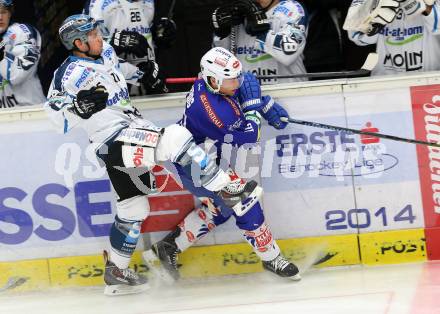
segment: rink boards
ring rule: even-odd
[[[440,177],[436,174],[440,166],[437,150],[422,146],[291,124],[281,132],[265,125],[261,146],[248,151],[242,149],[234,162],[240,176],[258,178],[265,190],[263,202],[268,222],[286,255],[299,263],[308,264],[315,259],[321,259],[319,266],[349,265],[362,263],[368,265],[440,259],[439,230]],[[0,283],[15,275],[32,278],[20,289],[29,289],[41,284],[54,286],[102,284],[102,260],[98,253],[108,246],[108,232],[116,212],[110,182],[94,156],[94,146],[88,144],[80,130],[66,136],[54,133],[43,112],[36,110],[25,110],[19,113],[0,114],[0,140],[2,144],[0,188],[0,269]],[[347,80],[265,88],[294,118],[423,140],[437,141],[436,135],[440,133],[437,109],[440,94],[439,77],[431,75],[389,79]],[[261,266],[231,219],[181,257],[183,276],[218,275],[260,271]],[[146,244],[159,240],[181,220],[196,204],[194,198],[173,180],[168,180],[167,171],[156,169],[158,184],[167,183],[163,193],[149,198],[152,215],[143,226]],[[172,123],[181,118],[184,104],[184,95],[135,100],[144,117],[161,125]],[[139,270],[146,269],[137,259]]]
[[[296,263],[302,271],[306,271],[310,267],[327,267],[359,264],[374,265],[426,261],[425,235],[423,229],[413,229],[368,233],[358,235],[354,234],[278,240],[280,247],[285,256]],[[0,281],[3,285],[10,277],[19,277],[27,279],[24,283],[13,290],[18,292],[53,287],[95,286],[103,284],[104,263],[101,255],[68,257],[8,262],[0,263]],[[183,278],[191,278],[252,273],[263,271],[260,260],[246,243],[191,247],[179,257],[180,271]],[[148,268],[142,261],[138,251],[134,256],[131,266],[139,272],[148,275]]]

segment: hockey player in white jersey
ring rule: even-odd
[[[306,43],[307,25],[307,15],[302,5],[293,0],[238,0],[228,2],[217,8],[212,14],[215,35],[214,40],[214,46],[220,46],[232,51],[242,63],[244,71],[250,71],[257,75],[289,75],[306,73],[303,61],[303,52]],[[288,79],[278,79],[262,80],[261,84],[272,84],[306,80],[302,78],[290,78]]]
[[[371,0],[353,0],[343,27],[348,30],[350,40],[361,46],[376,44],[379,61],[377,65],[372,71],[372,75],[386,75],[410,72],[431,71],[440,70],[440,62],[438,61],[440,54],[439,20],[440,8],[439,2],[435,0],[380,0],[375,3]]]
[[[104,163],[117,197],[116,216],[110,232],[110,256],[104,250],[105,268],[104,280],[106,284],[105,293],[109,295],[140,292],[148,288],[147,279],[129,268],[129,263],[139,237],[142,222],[149,216],[149,205],[145,195],[155,192],[155,177],[149,170],[158,163],[169,160],[182,166],[192,178],[196,179],[207,189],[214,192],[233,208],[239,209],[247,204],[258,200],[259,188],[256,182],[232,178],[215,164],[200,147],[196,145],[190,132],[185,128],[176,124],[161,128],[142,118],[139,112],[131,104],[126,82],[136,84],[140,81],[153,80],[133,65],[121,62],[110,45],[104,42],[98,28],[98,23],[89,16],[80,14],[69,17],[64,21],[59,30],[61,41],[72,53],[56,71],[49,92],[49,99],[45,106],[49,116],[61,132],[65,133],[74,127],[84,128],[91,142],[101,144],[96,153]],[[192,170],[196,170],[197,178],[192,175]]]
[[[153,24],[154,14],[154,0],[88,0],[85,6],[84,13],[89,15],[99,22],[102,21],[109,34],[109,41],[119,56],[129,62],[136,65],[142,63],[142,66],[150,66],[144,70],[149,71],[153,66],[157,67],[155,60],[154,43],[153,38],[158,42],[171,41],[176,32],[174,22],[168,19],[162,20],[155,28]],[[165,85],[151,87],[137,88],[132,85],[130,95],[141,95],[153,93],[162,93],[168,91]],[[161,34],[158,39],[157,33]]]
[[[38,62],[40,57],[41,39],[40,35],[36,29],[30,25],[17,23],[11,23],[11,19],[13,12],[13,0],[0,0],[0,32],[1,36],[0,49],[0,108],[12,108],[20,106],[43,104],[46,100],[44,96],[40,82],[37,73]]]

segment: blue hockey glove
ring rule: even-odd
[[[289,123],[281,121],[281,117],[289,117],[289,116],[286,110],[279,104],[275,102],[274,101],[270,96],[263,96],[262,99],[264,106],[260,112],[262,114],[263,118],[267,120],[269,124],[270,125],[277,129],[284,129],[287,125]]]
[[[243,112],[254,110],[260,111],[264,104],[261,98],[261,89],[260,84],[258,80],[255,75],[250,72],[245,72],[243,82],[239,90],[239,99]]]

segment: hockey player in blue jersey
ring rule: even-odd
[[[261,121],[261,115],[272,126],[278,129],[285,129],[286,123],[282,121],[280,117],[288,117],[288,113],[269,96],[262,96],[259,83],[255,76],[248,72],[243,75],[241,62],[229,51],[219,46],[208,51],[201,59],[201,73],[203,78],[196,81],[186,98],[186,106],[182,123],[193,135],[196,142],[201,143],[208,139],[215,141],[219,158],[222,144],[229,143],[237,147],[258,142],[260,137]],[[298,268],[283,257],[268,225],[265,221],[264,213],[259,202],[251,206],[243,207],[238,210],[232,210],[216,195],[201,187],[196,187],[192,181],[182,170],[180,166],[176,165],[179,174],[184,187],[200,198],[204,198],[201,207],[191,212],[177,228],[162,240],[152,246],[152,250],[147,254],[154,254],[161,262],[166,271],[176,280],[179,276],[177,265],[177,254],[185,250],[215,227],[227,221],[231,216],[235,216],[236,224],[261,260],[264,268],[282,277],[288,277],[295,280],[300,280]],[[236,176],[233,170],[229,169],[229,173],[232,177]]]

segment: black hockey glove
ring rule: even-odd
[[[238,1],[232,1],[221,6],[215,9],[212,15],[212,21],[214,28],[214,32],[218,37],[223,38],[227,37],[230,34],[232,26],[243,24],[247,9],[248,6],[247,1],[240,0]]]
[[[114,48],[118,55],[124,52],[129,53],[133,53],[136,57],[140,58],[148,56],[148,51],[150,47],[147,40],[144,36],[139,33],[130,31],[122,30],[124,31],[119,31],[114,34],[112,38],[110,43]]]
[[[94,114],[106,108],[108,98],[109,94],[103,86],[97,86],[87,90],[82,90],[78,92],[77,97],[73,104],[73,112],[79,116],[84,119],[88,119]]]
[[[168,91],[167,87],[162,79],[159,71],[159,67],[157,63],[151,60],[138,64],[138,67],[144,74],[140,80],[140,81],[147,90],[148,93],[167,93]]]
[[[248,34],[252,36],[257,36],[268,31],[270,28],[270,24],[265,12],[263,8],[257,3],[251,0],[239,0],[243,1],[246,6],[246,10],[245,29]]]
[[[173,20],[166,17],[162,17],[158,22],[154,23],[152,31],[154,43],[159,47],[168,48],[172,45],[175,40],[177,36],[177,28],[175,23]]]
[[[0,42],[0,62],[4,59],[5,53],[5,44],[2,42]]]

